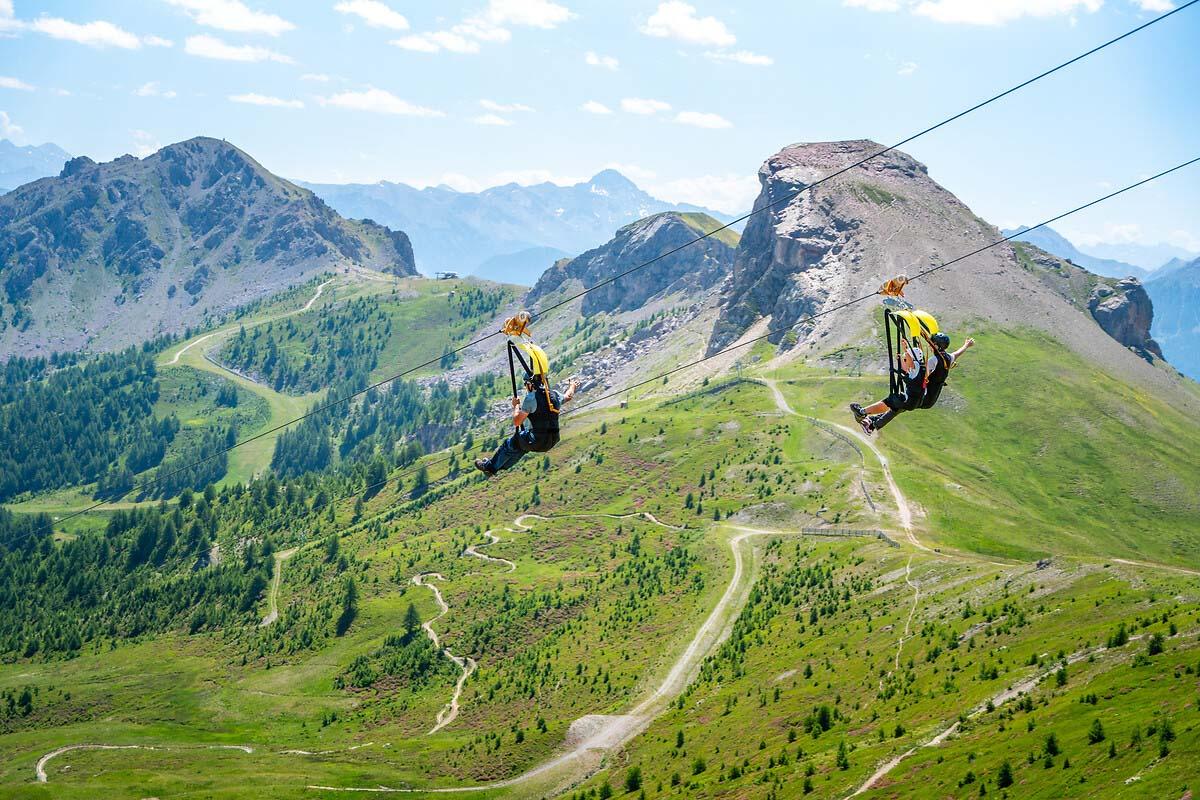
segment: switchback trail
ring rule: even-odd
[[[46,766],[52,759],[72,751],[85,750],[151,750],[194,749],[161,745],[117,745],[95,744],[75,744],[58,748],[42,756],[37,762],[35,772],[37,781],[41,783],[48,783],[48,776],[45,770]],[[217,744],[199,746],[208,749],[236,750],[248,754],[255,752],[252,747],[244,745],[229,745]]]
[[[422,627],[436,648],[440,649],[445,656],[458,666],[461,671],[450,701],[438,712],[434,726],[427,733],[432,734],[449,724],[459,715],[459,701],[465,682],[477,667],[477,662],[469,656],[457,656],[447,647],[443,649],[437,634],[431,624],[449,613],[449,607],[438,588],[428,581],[432,579],[445,581],[444,577],[438,573],[420,573],[412,579],[414,584],[431,590],[440,609],[439,614],[422,623]]]
[[[268,592],[268,612],[258,627],[266,627],[274,623],[278,618],[278,594],[281,581],[281,575],[284,562],[295,554],[299,548],[293,547],[287,550],[274,552],[274,569]]]
[[[189,342],[177,351],[167,363],[171,365],[178,364],[181,357],[188,351],[194,347],[211,338],[222,335],[226,335],[235,331],[233,326],[208,333]],[[336,279],[331,278],[318,286],[313,295],[303,306],[290,312],[286,312],[276,317],[272,317],[270,321],[301,313],[307,312],[323,294],[325,288]]]
[[[860,432],[839,424],[821,420],[825,424],[830,425],[851,436],[871,450],[880,464],[882,471],[896,507],[899,522],[908,542],[919,549],[932,553],[936,552],[921,543],[917,538],[913,529],[911,508],[892,475],[888,459],[874,443]],[[771,390],[777,407],[783,414],[802,417],[790,405],[773,379],[761,378],[760,380]]]
[[[559,771],[572,768],[585,775],[595,770],[605,754],[622,746],[647,728],[693,680],[705,658],[728,637],[738,613],[748,597],[753,581],[753,570],[747,567],[742,543],[759,536],[800,535],[800,533],[730,526],[735,533],[728,541],[733,557],[733,571],[726,589],[710,613],[654,690],[644,697],[625,714],[599,717],[598,722],[581,741],[561,754],[518,776],[484,785],[421,789],[380,786],[370,787],[345,787],[314,785],[307,787],[314,790],[371,793],[449,794],[493,791],[544,780],[552,780]],[[592,514],[566,515],[573,517],[606,517],[616,519],[640,517],[666,528],[678,529],[642,513],[623,515]],[[523,515],[514,522],[517,527],[526,528],[524,521],[530,519],[553,519],[536,515]]]

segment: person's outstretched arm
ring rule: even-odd
[[[564,404],[572,400],[577,390],[579,385],[576,380],[573,379],[569,381],[567,391],[562,395],[561,402]]]
[[[969,349],[975,345],[975,340],[969,337],[959,349],[951,354],[955,365],[960,357]]]

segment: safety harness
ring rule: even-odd
[[[525,449],[534,452],[546,452],[559,442],[559,409],[554,404],[547,381],[549,365],[545,352],[533,342],[529,331],[530,315],[524,311],[506,320],[500,332],[508,336],[507,349],[511,383],[514,398],[518,397],[516,366],[519,362],[525,374],[523,381],[532,384],[537,404],[536,409],[528,415],[534,442],[524,444]]]

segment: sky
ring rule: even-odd
[[[767,157],[791,142],[868,138],[888,145],[1175,7],[1172,0],[797,0],[738,3],[715,0],[258,0],[0,0],[0,136],[24,145],[49,142],[99,160],[150,153],[162,145],[200,135],[226,138],[281,176],[316,182],[398,181],[473,190],[510,181],[572,183],[612,166],[663,200],[697,203],[735,215],[749,210],[758,189],[756,170]],[[1005,227],[1033,223],[1200,154],[1200,8],[1199,4],[1037,84],[904,147],[983,218]],[[1200,165],[1054,226],[1076,242],[1167,242],[1200,252]]]

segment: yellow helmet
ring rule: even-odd
[[[549,363],[548,358],[542,348],[530,341],[520,341],[516,344],[525,352],[528,357],[529,366],[533,373],[540,376],[544,379],[548,377],[549,367]]]

